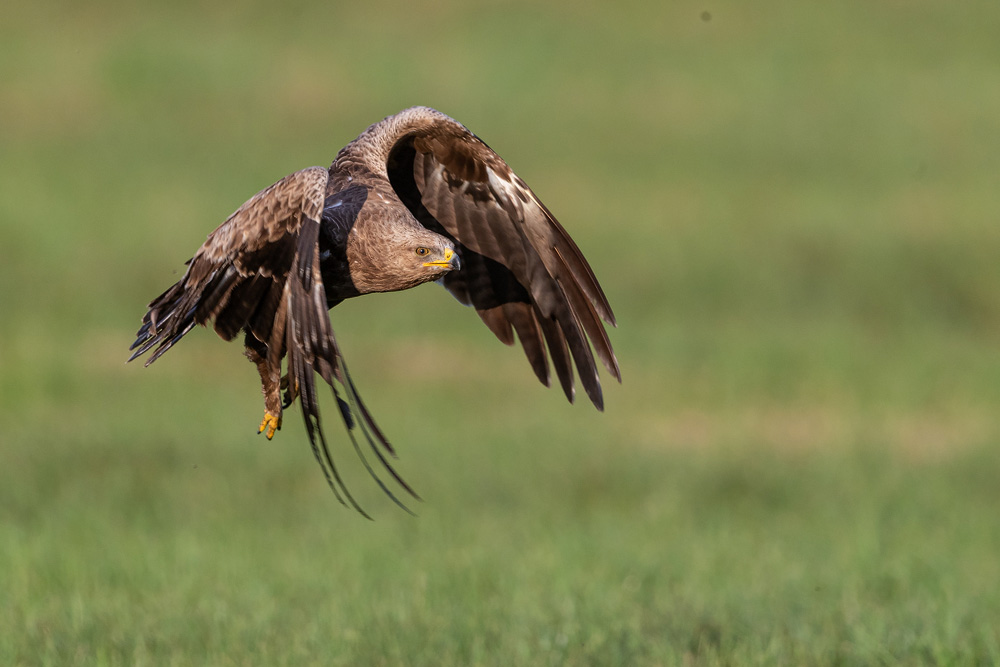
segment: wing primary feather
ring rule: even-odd
[[[174,315],[182,305],[199,299],[200,290],[187,288],[186,279],[182,279],[150,303],[130,350],[136,350],[127,360],[131,362],[154,347],[159,346],[153,357],[146,361],[145,366],[148,366],[171,347],[196,324],[193,317],[194,307],[189,307],[184,317],[179,318]]]
[[[509,319],[505,315],[505,309],[501,306],[477,309],[477,313],[482,321],[498,339],[506,345],[510,346],[514,344],[514,336]]]
[[[340,487],[350,506],[365,518],[370,520],[374,520],[357,502],[350,493],[333,463],[325,436],[320,426],[317,417],[316,431],[319,437],[323,454],[331,468],[331,471],[336,482]],[[328,480],[336,495],[337,493],[336,486],[332,483],[328,476]],[[313,440],[311,432],[309,440]]]
[[[364,420],[357,420],[352,413],[352,406],[355,411],[361,411],[358,395],[348,373],[342,356],[339,356],[339,366],[342,372],[342,383],[347,398],[346,402],[331,381],[330,385],[341,411],[349,438],[358,456],[366,470],[383,492],[387,496],[399,507],[411,515],[416,516],[388,487],[378,475],[368,461],[355,436],[355,429],[361,430],[369,445],[384,467],[397,482],[416,499],[421,499],[387,461],[376,446]]]
[[[402,504],[383,483],[374,471],[360,447],[354,434],[354,429],[349,429],[349,434],[355,450],[369,474],[374,479],[388,496],[401,506]],[[339,361],[343,374],[343,386],[352,411],[360,413],[357,402],[357,393],[342,357]],[[362,433],[374,453],[379,454],[371,435],[364,420],[355,420],[355,424]],[[389,472],[398,478],[391,466],[386,466]]]
[[[419,501],[421,498],[393,467],[378,448],[368,428],[374,424],[367,412],[367,409],[362,407],[361,400],[346,365],[341,357],[341,365],[345,381],[344,385],[352,405],[356,411],[368,416],[360,422],[361,429],[367,440],[370,447],[382,465],[401,487],[405,489],[412,497]],[[387,494],[402,506],[402,504],[386,489]],[[367,461],[361,452],[357,452],[368,467]],[[379,438],[384,446],[388,445],[383,438]],[[374,472],[369,468],[374,478]]]
[[[141,326],[136,335],[136,340],[130,345],[129,350],[133,350],[148,340],[150,337],[149,331],[152,323],[146,320]],[[133,359],[129,359],[130,362]]]
[[[345,418],[345,423],[349,423],[349,428],[354,428],[355,418],[351,411],[352,406],[378,442],[393,458],[398,458],[395,450],[375,421],[356,388],[346,366],[346,361],[331,331],[329,338],[329,353],[335,363],[331,366],[332,373],[345,389],[350,403],[341,405],[341,411]],[[333,383],[332,378],[324,376],[329,384]]]
[[[557,311],[557,316],[570,352],[577,368],[581,382],[590,400],[599,411],[603,411],[603,397],[598,373],[594,358],[575,312],[567,304],[559,303]]]
[[[543,385],[550,386],[550,371],[547,356],[541,334],[539,330],[533,307],[529,304],[523,303],[507,303],[502,306],[504,314],[516,332],[526,356],[536,376]]]
[[[314,365],[309,358],[313,351],[309,344],[309,338],[303,335],[303,328],[312,321],[309,316],[309,301],[302,283],[297,277],[291,277],[287,284],[290,316],[285,323],[286,341],[292,372],[292,380],[298,384],[300,401],[307,432],[315,457],[323,470],[328,484],[342,503],[351,507],[366,518],[373,519],[356,501],[345,484],[334,462],[321,425],[314,379]],[[302,275],[296,270],[297,257],[290,273],[294,276]]]
[[[360,394],[356,394],[358,406],[364,419],[375,434],[378,441],[385,450],[394,458],[398,458],[396,451],[378,426],[365,404],[361,398]]]
[[[415,516],[417,515],[398,499],[398,498],[384,483],[371,466],[358,443],[353,429],[348,429],[348,435],[357,454],[370,476],[376,483],[387,497],[388,497],[399,507],[411,515]],[[371,444],[373,451],[378,452],[364,428],[362,424],[361,429]],[[392,472],[391,468],[387,468]]]
[[[285,328],[285,333],[287,337],[289,377],[290,384],[295,383],[299,393],[302,411],[307,433],[314,456],[322,469],[327,482],[338,500],[346,506],[347,504],[334,483],[333,476],[327,465],[334,467],[328,453],[325,458],[316,440],[310,404],[311,392],[304,378],[306,371],[301,349],[295,340],[295,322],[291,321]],[[291,291],[286,291],[288,301],[292,298]]]
[[[349,430],[355,428],[355,421],[350,407],[348,403],[342,399],[339,395],[335,394],[339,409],[340,409],[341,415],[345,425]]]
[[[323,470],[328,484],[340,502],[351,507],[367,519],[372,520],[371,516],[359,505],[347,488],[334,462],[320,422],[313,378],[313,370],[309,364],[300,359],[296,376],[300,383],[300,399],[308,437],[312,447],[314,455]],[[319,440],[317,444],[317,435]]]
[[[162,343],[145,363],[144,366],[148,367],[168,350],[194,327],[195,322],[191,319],[182,330],[168,340]]]
[[[563,391],[570,403],[574,402],[575,395],[574,376],[566,340],[558,323],[553,319],[537,313],[536,314],[541,316],[537,318],[545,337],[549,352]]]
[[[592,269],[575,242],[545,205],[531,192],[531,199],[537,204],[556,232],[561,242],[568,250],[564,255],[572,269],[573,274],[594,305],[603,320],[612,326],[617,327],[617,322],[606,296]],[[531,191],[523,182],[517,179],[524,188]],[[558,243],[554,248],[559,251]]]
[[[560,285],[578,322],[582,327],[591,341],[594,350],[610,374],[621,382],[620,370],[606,331],[599,320],[599,316],[591,300],[586,297],[578,281],[572,280],[560,281]],[[567,272],[572,273],[563,254],[557,247],[555,251],[557,257]]]
[[[159,342],[154,336],[148,336],[144,338],[137,339],[130,349],[135,349],[136,346],[140,346],[138,350],[131,354],[127,361],[130,362],[134,360],[145,353]]]

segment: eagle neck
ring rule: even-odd
[[[331,167],[331,179],[348,177],[352,180],[365,180],[370,177],[378,181],[388,181],[387,164],[391,151],[400,140],[406,136],[424,130],[434,124],[443,121],[455,122],[447,116],[431,108],[418,106],[409,108],[386,118],[372,125],[341,150]]]

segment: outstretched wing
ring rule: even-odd
[[[548,387],[551,381],[546,347],[566,396],[572,402],[575,394],[573,368],[575,364],[586,394],[599,410],[604,406],[595,353],[610,374],[621,382],[620,369],[602,321],[615,326],[614,316],[596,277],[574,241],[524,182],[488,146],[460,124],[444,116],[397,141],[388,160],[389,179],[400,198],[423,225],[454,240],[463,268],[444,277],[443,284],[461,302],[474,307],[483,321],[504,344],[513,345],[515,331],[538,379]]]
[[[268,365],[280,370],[282,357],[288,355],[288,405],[298,396],[313,451],[338,499],[365,514],[347,491],[334,465],[321,426],[314,372],[318,374],[332,387],[354,446],[369,472],[387,494],[400,504],[375,473],[359,447],[355,433],[359,428],[384,468],[413,496],[412,490],[391,468],[376,443],[390,454],[394,453],[358,395],[336,343],[327,313],[328,305],[320,269],[319,236],[324,207],[338,196],[325,197],[329,171],[322,167],[311,167],[288,176],[251,198],[212,233],[190,261],[183,278],[150,303],[134,342],[129,362],[155,348],[146,365],[153,363],[196,325],[213,321],[217,334],[230,341],[243,329],[267,347]]]

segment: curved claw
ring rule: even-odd
[[[258,430],[258,434],[264,433],[268,440],[272,439],[276,430],[280,430],[282,418],[281,415],[275,415],[268,411],[266,411]]]

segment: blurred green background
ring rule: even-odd
[[[1000,7],[988,2],[754,2],[243,3],[13,2],[0,22],[0,645],[2,664],[979,664],[1000,662],[1000,225]],[[606,413],[538,386],[521,352],[499,345],[476,317],[435,286],[342,304],[330,315],[362,393],[401,455],[400,470],[425,498],[413,520],[386,501],[357,467],[328,400],[326,427],[352,488],[376,519],[370,523],[336,504],[312,458],[297,409],[272,443],[254,435],[262,410],[255,370],[233,345],[200,328],[152,368],[123,364],[145,304],[171,283],[208,232],[253,193],[300,167],[329,164],[338,149],[371,123],[414,103],[433,106],[465,123],[501,154],[573,233],[601,280],[621,324],[612,334],[625,384],[605,383]]]

